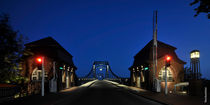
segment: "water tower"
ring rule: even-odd
[[[192,78],[196,80],[201,78],[200,67],[200,51],[198,50],[194,50],[190,52],[190,56],[191,60],[190,67],[192,71]]]

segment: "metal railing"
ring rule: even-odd
[[[0,87],[0,98],[6,97],[10,97],[16,95],[14,94],[18,93],[19,89],[16,85],[15,87]]]

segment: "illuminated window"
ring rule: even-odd
[[[161,80],[163,83],[165,80],[165,67],[163,67],[160,71],[158,76],[159,80]],[[173,76],[171,72],[171,70],[168,66],[167,71],[167,80],[168,82],[172,82],[173,80]]]
[[[200,52],[198,51],[195,51],[191,52],[191,58],[200,58]]]
[[[41,81],[42,79],[42,70],[35,69],[32,74],[32,81]],[[47,79],[48,75],[46,71],[45,72],[45,81]]]

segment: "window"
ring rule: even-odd
[[[41,81],[42,79],[42,70],[35,69],[32,74],[32,81]],[[45,70],[45,80],[47,80],[48,74]]]
[[[160,79],[163,83],[165,80],[165,67],[163,67],[160,71],[158,77],[159,77],[159,81]],[[168,82],[172,82],[173,80],[173,75],[172,75],[170,67],[168,67],[167,70],[167,80]]]

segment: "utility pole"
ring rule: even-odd
[[[156,10],[154,14],[153,12],[153,88],[156,92],[157,91],[156,88],[157,90],[157,85],[155,81],[156,81],[156,77],[157,65],[157,12]],[[155,27],[154,25],[155,23]]]
[[[42,96],[44,96],[44,86],[45,76],[44,63],[44,57],[42,57]]]

